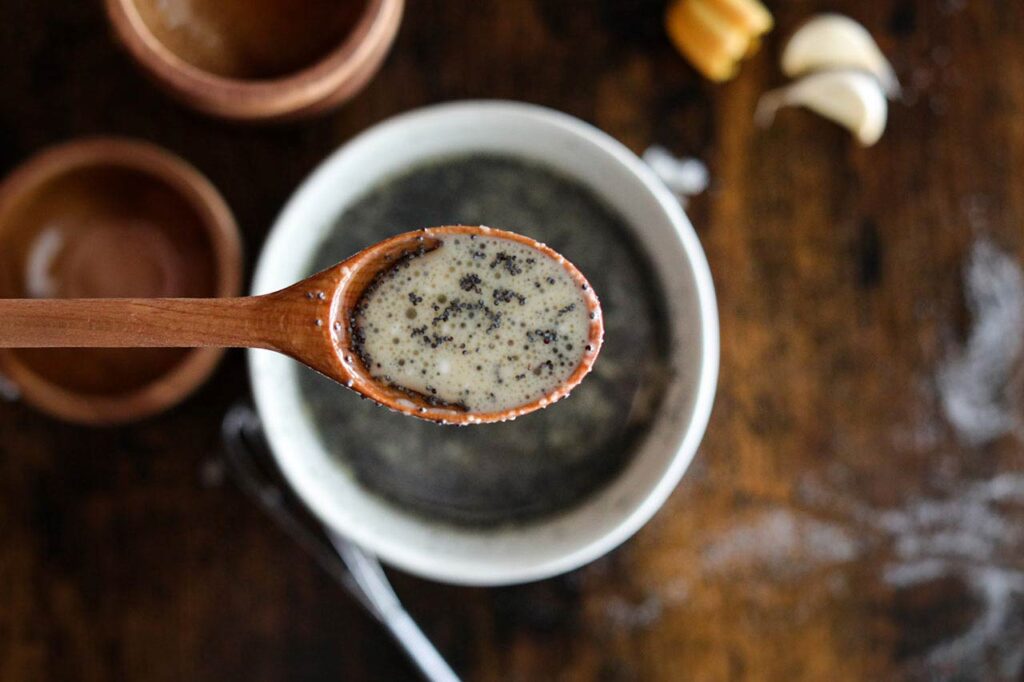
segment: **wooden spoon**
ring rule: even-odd
[[[270,349],[291,357],[384,406],[403,413],[442,423],[465,424],[504,421],[544,407],[566,396],[590,370],[602,343],[603,326],[599,303],[581,272],[551,248],[522,235],[480,226],[447,226],[400,234],[365,249],[346,260],[285,289],[264,296],[204,299],[0,299],[0,348],[86,347],[121,348],[148,347],[237,347]],[[367,287],[379,273],[392,267],[396,260],[412,252],[437,248],[445,234],[483,235],[515,241],[559,262],[587,293],[586,299],[591,315],[588,343],[593,347],[566,381],[539,400],[498,412],[478,413],[430,403],[427,399],[389,385],[371,376],[353,348],[349,319]]]

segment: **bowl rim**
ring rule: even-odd
[[[143,20],[134,0],[106,0],[107,15],[118,39],[149,76],[166,87],[181,101],[213,115],[240,120],[272,119],[306,112],[317,113],[327,104],[333,107],[353,95],[366,84],[379,67],[396,37],[404,10],[405,0],[368,0],[360,19],[339,44],[315,61],[288,74],[267,79],[244,79],[217,75],[202,69],[181,58],[156,37]]]
[[[119,167],[151,176],[178,193],[195,211],[211,242],[216,270],[216,286],[211,295],[219,297],[238,296],[242,287],[242,244],[237,224],[224,199],[210,181],[194,167],[176,155],[151,143],[129,138],[104,136],[75,139],[45,148],[22,163],[0,182],[0,223],[25,195],[70,172],[92,167]],[[138,420],[166,410],[182,401],[209,377],[224,354],[224,348],[193,348],[167,372],[148,383],[123,394],[99,395],[79,393],[43,378],[18,359],[11,350],[0,350],[0,373],[14,383],[25,402],[42,411],[69,422],[99,426],[120,424]]]
[[[299,462],[289,461],[289,442],[279,419],[266,417],[275,399],[275,385],[260,376],[265,357],[257,351],[249,351],[249,371],[255,398],[273,454],[286,478],[302,500],[334,533],[345,536],[380,556],[385,562],[425,578],[462,585],[491,586],[522,583],[545,578],[578,568],[615,548],[642,527],[664,503],[692,461],[709,420],[717,382],[719,362],[718,316],[713,284],[707,261],[697,236],[677,200],[646,165],[626,147],[603,131],[573,116],[536,105],[498,100],[468,100],[428,106],[395,116],[365,130],[332,153],[300,184],[271,228],[256,267],[253,293],[261,293],[273,285],[274,273],[270,271],[270,254],[283,247],[283,231],[317,188],[331,176],[331,169],[360,147],[370,145],[383,136],[403,132],[404,127],[451,115],[471,117],[491,115],[515,117],[530,124],[555,129],[577,142],[593,146],[634,177],[655,200],[691,266],[700,324],[701,354],[689,416],[656,483],[644,489],[641,500],[621,514],[616,510],[614,524],[601,535],[552,558],[482,571],[474,567],[437,557],[426,558],[388,538],[376,537],[351,524],[345,527],[331,519],[330,506],[319,492],[303,488]]]

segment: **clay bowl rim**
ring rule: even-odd
[[[396,37],[404,10],[405,0],[367,0],[361,17],[340,43],[316,61],[286,75],[263,79],[249,79],[220,76],[193,65],[180,57],[155,36],[143,20],[134,0],[106,0],[107,14],[118,38],[144,70],[185,103],[211,114],[241,120],[268,119],[317,110],[316,105],[350,86],[349,96],[366,83],[380,65]],[[346,98],[339,97],[338,104]]]
[[[191,165],[172,153],[148,142],[116,137],[95,137],[75,140],[44,149],[21,164],[0,182],[0,228],[25,196],[70,172],[90,168],[115,167],[147,175],[171,188],[194,210],[211,243],[216,271],[216,289],[209,294],[220,297],[240,295],[242,283],[242,244],[237,224],[224,199],[210,181]],[[0,351],[0,371],[18,387],[22,400],[44,412],[70,422],[94,426],[113,425],[136,421],[164,411],[183,401],[210,376],[222,357],[225,349],[201,348],[190,350],[178,364],[149,383],[122,394],[96,395],[77,392],[40,377],[11,350]]]

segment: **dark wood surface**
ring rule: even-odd
[[[235,127],[185,111],[151,87],[112,43],[99,3],[1,0],[0,10],[0,168],[6,170],[49,143],[96,132],[133,135],[162,144],[193,162],[221,189],[242,226],[250,263],[276,213],[296,185],[331,149],[376,121],[423,104],[466,97],[510,98],[548,105],[593,122],[639,152],[654,142],[708,161],[714,185],[689,208],[716,277],[722,321],[722,368],[719,395],[707,436],[692,470],[654,521],[614,554],[568,576],[522,587],[492,590],[444,587],[395,573],[397,591],[460,673],[472,680],[704,680],[1023,679],[1024,558],[1022,493],[1013,475],[1024,467],[1021,440],[1009,434],[984,445],[963,445],[943,418],[936,373],[970,327],[961,281],[964,259],[980,236],[1019,257],[1024,219],[1024,4],[1007,0],[771,1],[779,25],[736,81],[719,87],[701,81],[671,49],[660,26],[662,2],[639,0],[412,0],[393,54],[370,87],[339,113],[311,122],[274,127]],[[249,393],[241,354],[234,352],[200,393],[168,414],[129,428],[96,431],[57,423],[18,404],[0,404],[0,680],[372,680],[412,678],[413,673],[376,624],[231,485],[212,485],[201,473],[220,451],[219,422],[226,409]],[[803,112],[785,111],[770,131],[755,130],[751,117],[759,93],[782,82],[776,62],[783,37],[805,17],[822,9],[845,10],[869,26],[895,64],[908,98],[892,107],[889,130],[874,149],[857,149],[841,129]]]

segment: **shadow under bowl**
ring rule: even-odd
[[[115,138],[100,138],[72,142],[44,151],[18,168],[0,186],[0,298],[222,297],[238,295],[241,285],[241,247],[236,223],[219,193],[199,172],[169,152],[145,143]],[[220,349],[0,349],[0,369],[19,389],[24,401],[50,414],[72,422],[97,425],[130,422],[163,411],[183,400],[209,376],[224,352]]]
[[[177,99],[203,112],[230,119],[258,121],[309,116],[341,104],[362,89],[380,68],[400,25],[405,0],[179,0],[106,0],[108,15],[119,39],[148,75]]]

